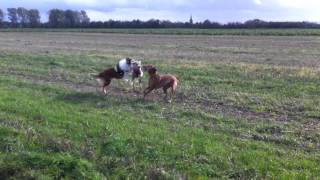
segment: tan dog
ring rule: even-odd
[[[150,67],[148,68],[149,80],[149,85],[144,91],[144,98],[145,98],[147,94],[156,89],[162,88],[165,95],[164,99],[167,100],[168,94],[167,90],[170,88],[171,88],[170,98],[167,102],[171,102],[173,96],[176,90],[178,81],[176,77],[172,75],[161,75],[157,74],[157,69],[154,67]]]

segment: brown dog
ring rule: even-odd
[[[168,94],[167,90],[170,88],[171,88],[170,98],[167,102],[171,102],[173,96],[176,90],[178,81],[176,77],[172,75],[161,75],[157,74],[157,70],[155,67],[151,67],[148,69],[149,79],[149,85],[144,91],[144,98],[145,98],[147,94],[156,89],[162,88],[165,95],[164,99],[167,100]]]
[[[151,68],[155,66],[151,65],[150,64],[141,66],[141,64],[135,64],[137,65],[133,65],[132,77],[132,81],[133,91],[135,91],[135,79],[138,79],[139,86],[142,90],[142,78],[144,74],[143,72],[146,71]]]
[[[104,94],[107,94],[107,90],[106,87],[110,84],[112,79],[122,79],[124,75],[123,74],[119,74],[114,68],[111,68],[107,69],[95,76],[97,81],[98,81],[101,87],[102,87],[102,92],[103,90]]]

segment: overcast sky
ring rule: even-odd
[[[152,18],[164,20],[179,21],[187,21],[192,13],[194,21],[202,21],[206,19],[222,23],[239,21],[242,22],[249,19],[253,19],[257,18],[269,21],[305,21],[320,22],[320,0],[0,0],[0,8],[4,10],[9,7],[16,7],[35,8],[40,10],[43,22],[47,20],[47,14],[48,10],[54,8],[80,10],[86,10],[91,20],[107,20],[111,19],[118,20],[131,20],[133,19],[148,20]]]

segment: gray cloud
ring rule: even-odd
[[[320,7],[320,1],[316,0],[204,0],[200,1],[196,0],[137,0],[133,1],[127,0],[45,0],[1,0],[1,8],[4,9],[10,7],[22,7],[39,9],[43,15],[46,15],[49,10],[53,8],[68,9],[73,9],[78,10],[83,9],[87,11],[92,20],[98,20],[118,19],[123,20],[140,19],[145,20],[153,18],[162,19],[166,19],[174,21],[184,21],[188,19],[191,13],[196,21],[202,21],[206,19],[219,22],[238,21],[244,21],[249,19],[258,18],[266,20],[297,20],[320,21],[320,12],[316,7]]]

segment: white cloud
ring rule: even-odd
[[[261,0],[253,0],[255,4],[260,5],[262,4]]]
[[[277,3],[281,6],[287,8],[304,9],[318,9],[320,6],[320,1],[318,0],[276,0]]]
[[[99,1],[97,0],[65,0],[65,3],[71,5],[80,5],[91,6],[89,7],[95,6],[97,5]]]
[[[90,10],[90,9],[86,10],[87,13],[90,18],[99,21],[103,21],[111,19],[116,20],[130,20],[137,19],[145,21],[151,19],[151,18],[164,20],[179,21],[184,20],[182,21],[187,21],[190,15],[191,14],[180,12],[174,12],[162,10],[155,10],[157,11],[151,10],[145,10],[137,8],[119,8],[109,12],[103,12],[94,10]]]

